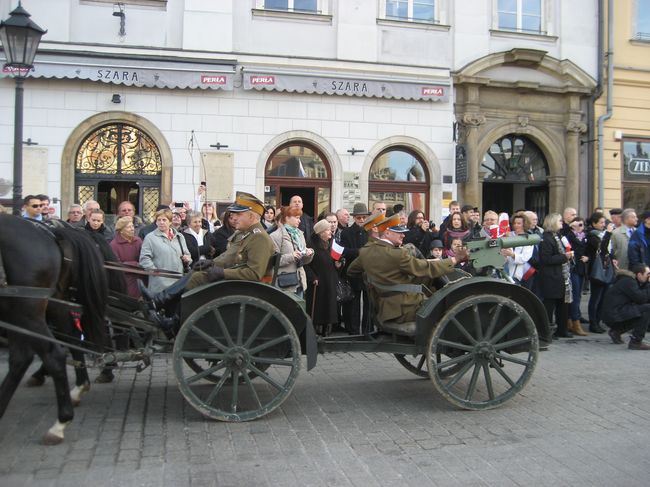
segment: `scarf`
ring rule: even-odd
[[[573,231],[577,239],[581,242],[583,242],[585,238],[586,235],[584,231],[580,232]]]
[[[564,303],[572,303],[572,289],[570,277],[570,270],[569,261],[565,261],[562,265],[562,274],[564,282],[565,290]],[[566,253],[563,245],[558,235],[559,234],[553,234],[558,250],[560,254],[565,255]]]
[[[192,228],[186,228],[185,233],[192,235],[196,240],[198,244],[198,246],[203,246],[204,244],[204,234],[205,234],[201,228],[198,233],[191,229]]]
[[[300,231],[299,229],[285,223],[284,226],[290,236],[295,249],[303,252],[305,249],[305,245],[303,245],[300,236]]]

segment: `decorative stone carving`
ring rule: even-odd
[[[521,115],[522,116],[518,116],[517,120],[520,127],[522,127],[522,128],[527,126],[529,122],[529,118],[530,117]]]
[[[462,123],[466,126],[476,128],[486,122],[486,118],[483,114],[477,113],[465,113],[462,118]]]
[[[566,126],[566,130],[571,133],[578,134],[585,133],[587,130],[587,126],[584,122],[572,120],[571,119]]]

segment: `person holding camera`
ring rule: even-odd
[[[270,234],[275,250],[281,256],[275,284],[286,293],[294,293],[301,298],[307,286],[306,272],[303,266],[311,262],[314,254],[314,250],[306,246],[304,235],[298,228],[302,211],[298,209],[286,206],[281,208],[279,223],[276,230]]]
[[[430,242],[437,236],[430,232],[430,224],[432,223],[425,219],[424,213],[420,210],[414,210],[408,215],[407,224],[408,231],[404,237],[403,244],[413,244],[423,255],[427,255],[430,246]]]

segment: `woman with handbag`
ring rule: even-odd
[[[569,330],[579,336],[584,336],[588,335],[582,330],[580,305],[583,287],[586,277],[589,258],[586,254],[587,250],[587,237],[585,231],[585,222],[582,217],[578,216],[569,224],[569,231],[565,234],[574,253],[574,264],[571,268],[571,279],[573,296],[573,300],[569,307]]]
[[[591,224],[587,231],[587,246],[586,255],[589,260],[588,272],[590,285],[590,296],[588,305],[589,323],[589,331],[593,333],[603,333],[607,330],[601,326],[600,322],[604,295],[614,276],[613,262],[608,249],[612,232],[615,226],[611,223],[607,224],[604,213],[596,212],[589,217]]]
[[[307,285],[306,273],[303,266],[311,262],[314,254],[313,249],[306,247],[304,235],[298,228],[302,211],[296,208],[287,207],[281,209],[280,218],[277,229],[269,235],[280,258],[278,274],[275,278],[276,286],[288,293],[294,293],[302,298]]]

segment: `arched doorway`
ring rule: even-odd
[[[323,212],[330,211],[331,191],[331,177],[330,166],[324,155],[315,147],[305,142],[299,141],[293,141],[282,145],[273,152],[267,161],[265,169],[265,204],[277,207],[287,205],[292,195],[300,195],[303,201],[303,211],[315,218]]]
[[[483,211],[491,210],[510,213],[520,209],[535,211],[541,221],[548,212],[548,180],[549,171],[547,162],[540,148],[528,137],[516,134],[509,134],[493,142],[482,160],[479,173],[483,182],[482,195],[482,205]]]
[[[369,193],[369,208],[376,201],[382,201],[390,208],[398,204],[402,205],[407,213],[415,209],[421,210],[428,215],[429,187],[429,179],[425,164],[415,152],[400,146],[393,146],[380,153],[373,162],[370,169],[368,185]]]
[[[104,211],[109,215],[114,215],[120,202],[127,200],[134,204],[137,213],[143,216],[146,220],[150,219],[160,201],[160,191],[162,166],[160,150],[149,135],[137,127],[123,123],[112,123],[101,126],[85,137],[75,155],[75,200],[81,204],[90,199],[96,199]]]

